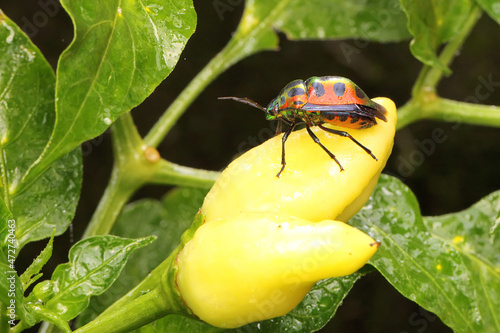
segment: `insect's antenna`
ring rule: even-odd
[[[267,112],[266,109],[256,102],[250,99],[246,98],[241,98],[235,97],[229,96],[231,97],[218,97],[219,100],[232,100],[246,104],[261,110],[265,112]]]

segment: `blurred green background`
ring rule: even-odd
[[[221,170],[237,155],[268,139],[274,131],[275,125],[266,121],[261,111],[229,101],[217,101],[218,96],[248,97],[266,105],[290,81],[297,78],[306,79],[311,76],[336,75],[352,78],[370,97],[382,96],[391,97],[399,107],[407,101],[421,65],[410,53],[408,42],[381,44],[361,40],[289,42],[284,34],[280,34],[280,51],[259,53],[241,61],[222,75],[201,94],[159,147],[161,155],[176,163],[204,169]],[[424,215],[436,215],[462,210],[486,195],[500,188],[500,129],[424,120],[397,132],[393,153],[384,172],[402,179],[415,193]],[[242,0],[216,1],[194,1],[198,17],[197,30],[189,42],[175,70],[144,103],[131,112],[141,133],[145,134],[155,121],[188,83],[229,40],[240,19],[244,4]],[[452,332],[440,321],[400,295],[376,272],[357,283],[334,318],[322,332]],[[500,54],[500,27],[484,13],[451,67],[454,73],[439,84],[438,91],[441,96],[453,99],[500,105],[500,68],[497,64]],[[44,272],[49,275],[58,263],[67,262],[67,250],[79,239],[95,208],[108,180],[112,163],[110,131],[83,145],[84,179],[82,194],[74,223],[66,233],[55,240],[55,251]],[[55,69],[59,54],[71,42],[73,31],[71,21],[56,0],[26,1],[28,0],[2,1],[0,8],[29,34]],[[17,270],[22,272],[44,245],[44,241],[24,249],[17,263]],[[150,186],[138,191],[133,200],[145,197],[161,197],[169,187]],[[443,142],[432,142],[432,132],[437,129],[443,130]],[[222,13],[215,8],[221,2],[227,5],[228,10]]]

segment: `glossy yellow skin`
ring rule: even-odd
[[[197,230],[193,238],[180,253],[177,259],[178,269],[177,283],[183,299],[189,308],[201,319],[217,327],[234,328],[256,321],[283,315],[292,310],[304,297],[317,280],[327,278],[348,275],[354,273],[366,263],[376,251],[378,244],[370,237],[357,229],[339,221],[323,221],[315,223],[284,215],[256,212],[258,213],[245,213],[204,224]]]
[[[223,172],[205,199],[202,209],[208,221],[243,212],[260,211],[273,211],[287,214],[315,222],[327,219],[347,221],[362,207],[371,194],[392,150],[397,118],[395,105],[389,98],[377,98],[372,99],[386,108],[388,122],[379,121],[377,125],[367,129],[343,129],[372,151],[379,161],[375,160],[350,140],[324,131],[317,127],[311,127],[320,140],[337,158],[346,170],[341,172],[337,164],[315,143],[311,139],[305,129],[293,132],[286,142],[286,152],[287,166],[278,179],[275,174],[281,169],[281,135],[273,138],[245,153],[230,164]]]
[[[178,255],[176,280],[182,299],[190,310],[201,319],[215,326],[226,328],[232,328],[286,314],[296,306],[318,280],[352,274],[364,265],[376,251],[378,244],[366,234],[340,221],[347,221],[364,205],[378,182],[378,178],[392,150],[396,124],[396,108],[391,100],[378,97],[375,101],[387,109],[387,123],[379,121],[377,125],[364,130],[346,129],[360,142],[374,152],[378,162],[348,139],[325,132],[318,128],[312,128],[323,144],[335,154],[346,170],[340,173],[338,165],[318,146],[311,139],[304,129],[291,134],[286,145],[287,166],[279,179],[275,176],[281,165],[281,136],[271,139],[241,156],[225,169],[207,196],[199,214],[205,215],[205,221]]]

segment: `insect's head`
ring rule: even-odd
[[[265,111],[266,113],[266,119],[269,120],[273,120],[279,117],[279,105],[278,98],[275,98],[269,103]]]

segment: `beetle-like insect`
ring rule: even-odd
[[[377,124],[376,118],[386,122],[386,111],[384,107],[374,102],[353,82],[347,78],[336,76],[324,76],[320,77],[312,77],[304,81],[299,79],[291,82],[285,86],[277,97],[270,102],[266,108],[248,98],[228,97],[222,97],[218,99],[231,99],[257,108],[265,112],[267,120],[279,120],[277,134],[281,133],[281,121],[290,126],[285,132],[282,139],[282,166],[276,176],[279,177],[286,165],[285,154],[285,143],[290,134],[298,123],[303,122],[309,135],[338,165],[342,172],[344,169],[333,153],[324,146],[310,128],[312,126],[317,126],[328,132],[348,138],[361,148],[373,158],[377,160],[370,150],[359,142],[347,132],[326,127],[321,124],[326,123],[345,128],[364,129],[371,127]]]

